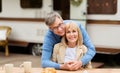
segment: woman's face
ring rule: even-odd
[[[75,29],[71,27],[70,28],[69,27],[67,31],[66,29],[66,38],[68,41],[68,43],[76,43],[78,39],[78,33],[77,29]]]

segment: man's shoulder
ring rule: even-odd
[[[46,36],[55,36],[57,34],[55,34],[50,30],[48,29],[46,33]]]
[[[66,20],[62,21],[66,24],[66,23],[73,22],[80,26],[81,24],[79,21],[75,20]]]
[[[65,20],[62,22],[66,23],[71,22],[76,22],[73,20]]]
[[[58,48],[63,47],[66,46],[61,42],[56,44],[55,43],[55,47],[60,47]]]

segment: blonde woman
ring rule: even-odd
[[[83,40],[81,32],[79,28],[74,22],[69,22],[71,23],[67,23],[65,29],[65,34],[62,38],[62,41],[54,46],[52,59],[55,63],[56,62],[60,64],[64,64],[65,62],[67,66],[70,67],[76,68],[77,69],[81,69],[77,67],[79,67],[81,66],[77,66],[77,63],[76,64],[76,65],[71,63],[73,62],[70,61],[74,61],[78,62],[79,61],[80,61],[83,56],[87,51],[87,47],[84,45],[83,44]],[[92,68],[90,61],[88,64],[83,67],[82,65],[83,69],[84,67],[88,68]],[[69,69],[71,70],[73,68]]]

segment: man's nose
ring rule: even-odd
[[[58,30],[61,31],[63,29],[60,27],[58,27]]]

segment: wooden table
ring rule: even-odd
[[[120,73],[120,68],[99,68],[95,69],[88,69],[84,70],[72,71],[67,71],[61,70],[57,70],[57,73]],[[13,71],[13,73],[24,73],[24,70],[20,68],[15,67]],[[32,73],[41,73],[43,69],[41,68],[32,68]],[[5,73],[5,72],[0,66],[0,73]]]

